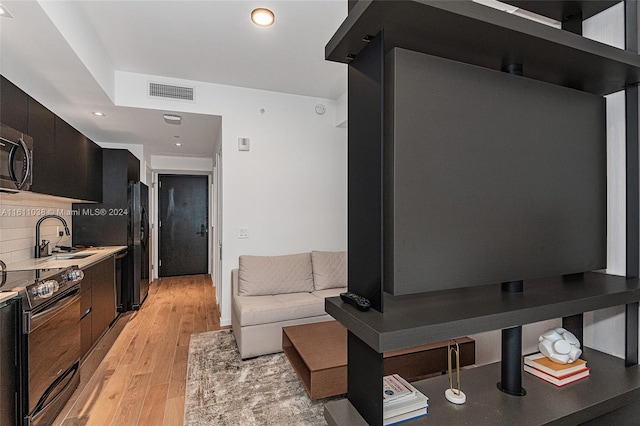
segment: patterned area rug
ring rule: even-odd
[[[290,364],[283,353],[263,356],[242,362],[231,330],[201,333],[192,335],[190,340],[185,401],[185,411],[184,424],[189,426],[230,425],[326,425],[323,415],[324,405],[333,398],[311,401]]]

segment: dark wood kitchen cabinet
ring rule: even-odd
[[[73,204],[73,208],[77,210],[102,208],[107,209],[128,209],[128,182],[140,180],[140,161],[129,151],[125,149],[102,149],[102,170],[103,174],[102,197],[102,204]],[[126,245],[128,238],[128,216],[124,215],[108,216],[74,215],[72,219],[73,233],[73,244],[94,245]],[[109,229],[108,233],[104,233],[104,229]]]
[[[0,123],[8,126],[23,133],[28,133],[28,106],[29,96],[24,92],[4,77],[0,76]]]
[[[115,269],[114,256],[108,258],[83,270],[85,275],[82,282],[81,299],[81,310],[82,314],[81,323],[81,340],[82,356],[86,355],[89,350],[100,338],[109,327],[117,315],[116,308],[115,273]]]
[[[33,162],[39,166],[34,168],[32,191],[39,193],[54,194],[64,192],[61,184],[58,178],[61,171],[60,167],[55,167],[55,162],[53,161],[55,154],[55,126],[56,118],[55,114],[34,99],[29,98],[29,115],[30,119],[27,133],[37,142],[36,146],[33,152]]]
[[[0,423],[9,425],[16,424],[20,424],[17,414],[18,408],[16,405],[19,378],[17,373],[19,368],[18,343],[18,330],[19,302],[16,298],[0,302],[0,413]]]
[[[83,358],[89,351],[93,344],[92,335],[92,285],[91,281],[87,276],[87,272],[85,269],[85,277],[82,282],[80,296],[81,294],[81,354]]]
[[[55,123],[54,153],[46,167],[53,167],[57,172],[55,188],[52,195],[57,195],[84,200],[95,201],[102,201],[102,149],[97,145],[62,119],[56,116]],[[36,156],[35,151],[40,147],[34,137],[34,157]],[[34,175],[34,186],[37,180]],[[36,167],[45,167],[44,164]]]
[[[102,148],[5,78],[0,75],[0,123],[4,124],[29,135],[33,138],[33,161],[34,167],[32,192],[97,202],[102,201]]]

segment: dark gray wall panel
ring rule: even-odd
[[[393,223],[385,222],[385,244],[393,243],[393,255],[385,258],[385,290],[394,294],[406,294],[595,270],[606,267],[606,140],[605,101],[601,97],[525,78],[401,49],[395,49],[386,58],[391,107],[384,126],[394,130],[385,140],[386,152],[393,151],[393,170],[385,170],[385,209],[393,209]]]

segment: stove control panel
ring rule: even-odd
[[[27,293],[32,306],[44,302],[44,300],[52,297],[60,291],[64,291],[64,289],[82,280],[84,276],[84,272],[82,270],[73,268],[67,268],[66,270],[50,276],[46,278],[42,278],[27,287]]]
[[[40,298],[41,299],[49,298],[55,294],[55,292],[59,290],[59,283],[55,280],[46,280],[48,281],[41,282],[36,286],[31,287],[31,293],[36,299]]]
[[[84,276],[84,272],[82,270],[76,269],[78,270],[72,270],[62,274],[62,281],[65,282],[74,282],[72,283],[78,282],[82,280]]]

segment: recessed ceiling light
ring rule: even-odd
[[[164,114],[163,116],[166,123],[173,124],[181,124],[181,116],[172,114]]]
[[[177,146],[181,146],[182,144],[178,142],[174,144]]]
[[[105,116],[105,114],[101,112],[97,111],[91,113],[94,115],[97,116]]]
[[[0,17],[3,17],[12,18],[13,16],[4,5],[0,4]]]
[[[264,27],[272,25],[274,22],[274,15],[272,11],[268,9],[264,8],[259,8],[252,11],[251,15],[251,19],[253,23],[259,26],[263,26]]]

